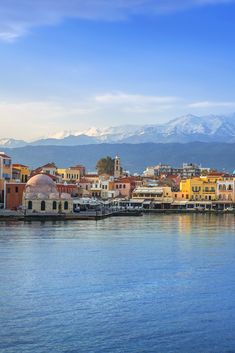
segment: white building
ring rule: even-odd
[[[70,194],[64,193],[59,193],[57,190],[56,185],[52,178],[47,175],[43,174],[38,174],[30,178],[28,182],[27,181],[25,192],[23,196],[23,204],[27,212],[38,213],[69,213],[73,212],[73,202]]]

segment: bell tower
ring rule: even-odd
[[[115,157],[114,166],[114,178],[119,178],[121,175],[121,161],[119,156],[117,156]]]

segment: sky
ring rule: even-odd
[[[185,114],[205,115],[212,114],[227,114],[235,112],[235,0],[61,0],[42,0],[35,2],[31,0],[0,0],[0,138],[11,138],[31,140],[49,136],[59,136],[61,131],[84,131],[94,126],[98,128],[130,124],[159,124]]]

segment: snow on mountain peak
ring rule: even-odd
[[[129,143],[160,142],[162,143],[173,142],[212,141],[221,142],[235,142],[235,113],[228,116],[218,115],[197,116],[189,114],[174,119],[164,124],[146,125],[128,125],[100,128],[92,127],[83,131],[73,131],[69,130],[56,133],[45,139],[41,139],[33,142],[34,145],[45,145],[54,143],[51,139],[56,139],[55,145],[74,145],[96,143]],[[2,139],[0,142],[0,147],[21,147],[30,144],[24,141],[11,139]]]

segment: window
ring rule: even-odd
[[[16,187],[15,190],[16,193],[18,193],[18,187]]]
[[[124,190],[126,187],[125,183],[123,186]]]
[[[67,210],[68,210],[68,201],[65,201],[64,204],[64,209]]]
[[[7,193],[10,193],[10,187],[7,188]]]
[[[52,206],[53,210],[56,210],[57,208],[57,202],[55,201],[53,201],[53,205]]]
[[[11,160],[7,159],[3,159],[3,165],[6,166],[10,166],[11,164]]]
[[[32,202],[33,201],[28,201],[28,209],[31,210],[32,210],[33,205]]]
[[[41,201],[41,211],[45,211],[46,207],[46,205],[45,201]]]

